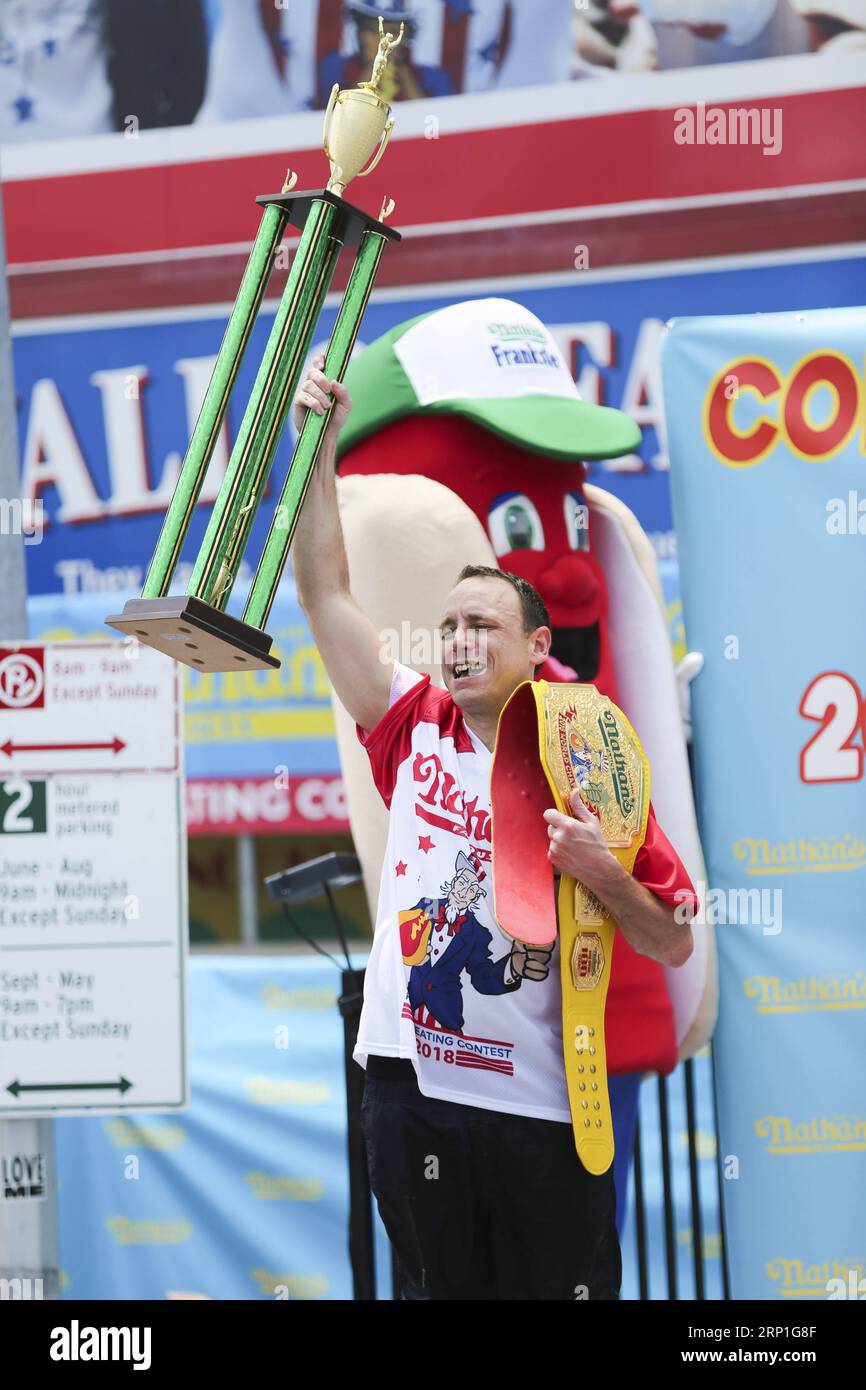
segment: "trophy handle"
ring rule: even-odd
[[[380,143],[374,155],[372,160],[366,169],[359,171],[357,177],[364,177],[368,175],[375,169],[381,158],[387,146],[391,132],[394,126],[394,118],[392,114],[388,120],[383,131]]]
[[[333,162],[328,146],[329,135],[332,116],[340,90],[339,84],[335,83],[332,87],[327,108],[325,113],[323,129],[323,150],[330,163]]]

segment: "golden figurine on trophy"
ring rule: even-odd
[[[383,19],[379,17],[380,41],[370,80],[353,88],[342,90],[334,83],[325,115],[323,145],[330,163],[331,175],[327,188],[340,194],[352,178],[366,176],[374,170],[383,155],[394,125],[394,118],[380,91],[390,53],[402,40],[405,27],[401,24],[397,38],[384,31]],[[371,144],[376,149],[373,158],[366,170],[362,167],[369,154]]]

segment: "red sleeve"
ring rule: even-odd
[[[366,748],[370,761],[375,784],[386,806],[390,807],[399,767],[411,750],[412,731],[417,724],[428,701],[427,694],[431,679],[430,674],[425,674],[389,708],[373,730],[367,731],[356,723],[356,733],[361,744]],[[433,686],[432,691],[439,697],[444,693]]]
[[[697,895],[686,869],[656,820],[653,808],[650,803],[645,840],[637,855],[633,871],[635,877],[661,900],[673,906],[689,902],[693,911],[697,909]]]

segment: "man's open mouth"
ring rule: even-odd
[[[486,669],[486,663],[476,662],[466,663],[456,663],[452,669],[452,674],[455,679],[462,679],[483,673]]]

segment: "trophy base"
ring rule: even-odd
[[[279,669],[280,661],[269,653],[272,640],[265,632],[228,615],[190,594],[168,597],[128,599],[122,614],[105,618],[107,624],[180,662],[202,672],[221,672],[258,669]]]
[[[366,231],[374,231],[389,242],[398,242],[402,239],[400,233],[329,189],[319,189],[259,196],[256,200],[259,205],[277,205],[285,211],[289,223],[297,227],[303,227],[309,215],[312,202],[316,200],[329,203],[339,211],[330,235],[347,247],[357,246]]]

